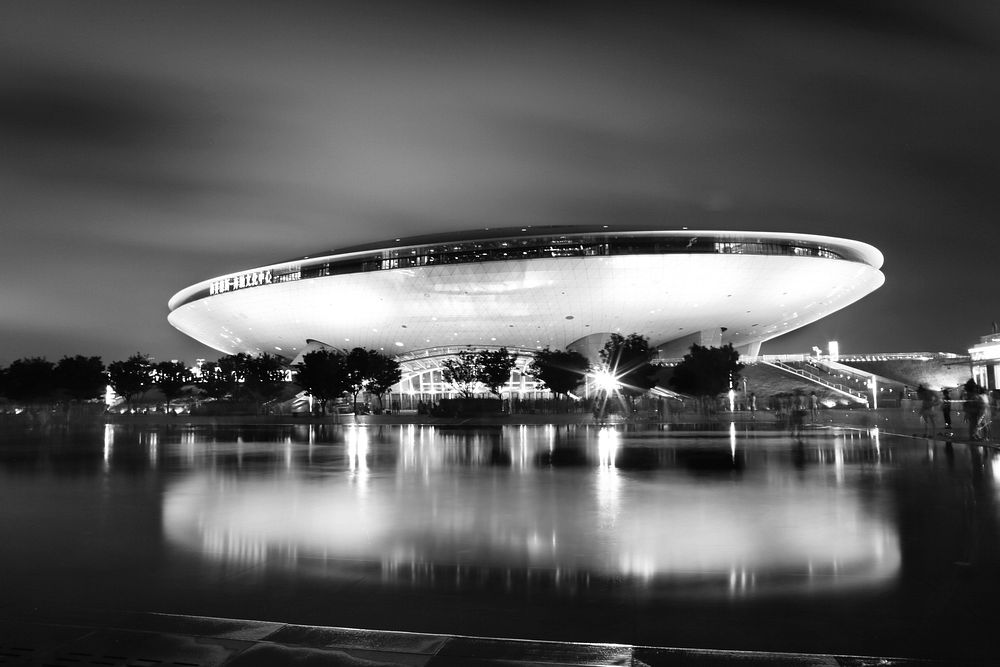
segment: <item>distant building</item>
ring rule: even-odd
[[[996,325],[994,333],[981,337],[980,342],[969,349],[971,361],[973,379],[981,386],[993,390],[998,389],[998,376],[1000,376],[1000,333],[996,332]]]

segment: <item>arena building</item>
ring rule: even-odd
[[[794,233],[639,229],[595,226],[504,228],[406,238],[333,250],[212,278],[183,289],[169,301],[169,322],[182,332],[223,353],[270,353],[292,360],[316,346],[376,348],[399,358],[410,373],[404,384],[435,369],[441,357],[470,346],[476,349],[504,346],[525,355],[544,347],[577,349],[593,358],[611,332],[643,334],[664,358],[681,356],[693,343],[708,345],[732,344],[745,356],[757,356],[761,343],[811,323],[864,297],[883,284],[882,253],[868,244],[840,238]]]

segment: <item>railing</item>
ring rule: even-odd
[[[960,355],[955,353],[941,352],[917,352],[891,353],[881,352],[878,353],[840,354],[837,360],[842,362],[859,361],[911,360],[926,361],[934,359],[944,359],[961,360],[968,359],[968,355]]]
[[[860,382],[867,386],[871,380],[876,377],[873,374],[865,372],[837,362],[833,362],[826,358],[820,357],[814,357],[805,362],[818,370],[832,377],[828,382],[838,386],[842,386],[856,392],[861,396],[866,396],[866,394],[847,385],[843,385],[835,381],[834,377],[843,374]]]
[[[866,383],[875,377],[882,382],[889,382],[888,380],[873,373],[854,368],[846,364],[835,362],[825,358],[814,358],[809,362],[813,365],[824,370],[831,375],[840,374],[846,374],[851,377],[855,378]]]
[[[864,402],[867,403],[868,399],[866,393],[860,392],[850,387],[829,381],[815,374],[795,367],[781,361],[769,361],[758,358],[758,360],[765,364],[810,380],[831,390],[847,395]]]
[[[848,355],[842,354],[837,357],[840,362],[863,361],[906,360],[928,361],[934,359],[968,362],[970,356],[944,352],[905,352],[903,353],[865,353]],[[741,356],[740,360],[744,363],[769,362],[822,362],[830,360],[828,356],[817,356],[803,353],[799,354]],[[675,365],[681,361],[680,357],[674,358],[662,358],[655,361],[662,365]]]
[[[807,354],[787,354],[785,355],[769,355],[747,356],[741,356],[740,361],[746,364],[750,364],[760,362],[804,362],[812,358]],[[682,360],[681,356],[671,358],[658,358],[653,360],[653,363],[665,366],[671,366],[679,364]]]

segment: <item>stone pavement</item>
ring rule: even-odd
[[[897,666],[946,664],[897,658],[750,652],[511,640],[296,625],[281,623],[145,613],[86,612],[29,614],[13,618],[0,618],[0,665],[151,667],[279,667],[283,665],[355,667],[402,666],[451,667],[594,666],[657,667],[699,665],[867,666],[872,665]]]

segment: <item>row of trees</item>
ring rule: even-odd
[[[516,362],[516,354],[510,353],[504,346],[495,351],[485,350],[476,352],[471,350],[460,352],[455,358],[444,360],[442,375],[464,398],[471,398],[477,384],[481,384],[498,397],[500,397],[502,388],[508,381]]]
[[[85,401],[102,396],[109,381],[105,367],[100,357],[77,356],[65,357],[55,363],[39,357],[19,359],[11,363],[9,367],[0,369],[0,395],[13,401],[24,403]]]
[[[502,347],[497,350],[463,351],[443,362],[443,377],[464,397],[469,398],[480,384],[499,397],[503,386],[507,383],[516,363],[516,355]],[[613,375],[624,391],[634,396],[643,394],[655,385],[656,368],[650,362],[652,353],[645,338],[635,333],[627,337],[614,333],[599,352],[603,368]],[[584,382],[586,375],[597,370],[584,355],[572,350],[553,350],[548,347],[536,352],[526,372],[539,380],[557,396],[567,396]]]
[[[276,397],[287,384],[287,369],[279,358],[266,353],[225,355],[216,361],[203,363],[197,376],[182,361],[153,362],[148,356],[138,353],[125,360],[112,362],[106,368],[99,357],[68,356],[55,363],[39,358],[18,359],[0,370],[0,396],[22,403],[85,401],[102,397],[108,385],[128,403],[154,387],[162,393],[168,404],[192,391],[203,398],[266,401]],[[611,378],[620,394],[632,401],[656,385],[657,368],[651,364],[652,352],[645,338],[637,334],[626,336],[614,333],[599,352],[601,363],[596,368],[580,353],[570,350],[538,350],[527,370],[557,396],[567,396],[583,383],[587,373],[604,373]],[[293,369],[292,381],[320,402],[325,410],[328,402],[349,395],[355,404],[363,390],[381,399],[402,377],[399,363],[383,354],[358,347],[348,352],[326,349],[309,352]],[[732,345],[715,348],[693,345],[689,354],[674,369],[668,385],[677,392],[697,396],[715,396],[737,386],[742,365]],[[464,351],[444,362],[443,377],[468,399],[480,384],[499,397],[515,366],[517,355],[502,347],[496,350]]]
[[[382,398],[392,386],[400,381],[402,373],[398,362],[375,351],[356,347],[346,354],[336,350],[326,349],[315,350],[304,355],[301,363],[295,365],[293,381],[314,398],[320,401],[322,410],[326,412],[328,402],[349,394],[352,398],[352,405],[356,405],[360,392],[365,391],[377,396],[382,408]]]
[[[108,380],[113,390],[129,404],[138,396],[153,388],[159,389],[169,404],[181,397],[193,393],[201,397],[216,399],[248,400],[260,403],[273,399],[282,391],[286,383],[286,372],[280,359],[267,353],[255,355],[240,353],[220,357],[217,362],[203,362],[197,375],[182,361],[165,361],[154,363],[145,355],[136,354],[123,361],[112,362],[108,367]]]
[[[139,396],[153,389],[158,389],[169,405],[186,394],[218,400],[227,399],[262,403],[277,397],[288,384],[288,369],[279,358],[266,353],[255,355],[243,353],[222,356],[216,361],[203,363],[196,374],[182,361],[155,362],[146,355],[137,353],[124,360],[115,361],[105,366],[100,357],[65,357],[56,363],[38,357],[14,360],[8,368],[0,368],[0,396],[22,404],[82,402],[102,398],[108,385],[129,405]],[[398,363],[375,351],[356,348],[347,353],[330,350],[321,350],[307,354],[301,363],[293,367],[293,382],[323,402],[350,394],[355,400],[363,389],[381,397],[402,377]]]
[[[264,401],[273,397],[284,385],[286,373],[279,359],[269,354],[251,355],[243,353],[223,356],[216,362],[202,364],[200,376],[195,374],[181,361],[154,362],[146,355],[138,353],[124,360],[115,361],[105,366],[100,356],[67,356],[55,363],[39,357],[14,360],[8,368],[0,368],[0,396],[16,402],[28,404],[80,402],[102,398],[108,385],[128,403],[151,389],[158,389],[169,403],[190,392],[216,399],[228,398]]]
[[[656,386],[658,370],[651,362],[653,354],[645,337],[635,333],[625,336],[613,332],[599,352],[600,364],[596,366],[580,353],[572,350],[553,350],[547,347],[536,353],[526,372],[540,381],[557,396],[568,396],[582,384],[588,374],[606,377],[618,393],[634,406],[634,400]],[[739,355],[731,345],[716,348],[695,345],[674,370],[667,384],[676,392],[702,397],[716,396],[738,386],[740,369]],[[501,347],[494,351],[464,351],[444,362],[443,377],[465,397],[471,397],[477,384],[481,384],[498,397],[516,363],[516,356]]]

